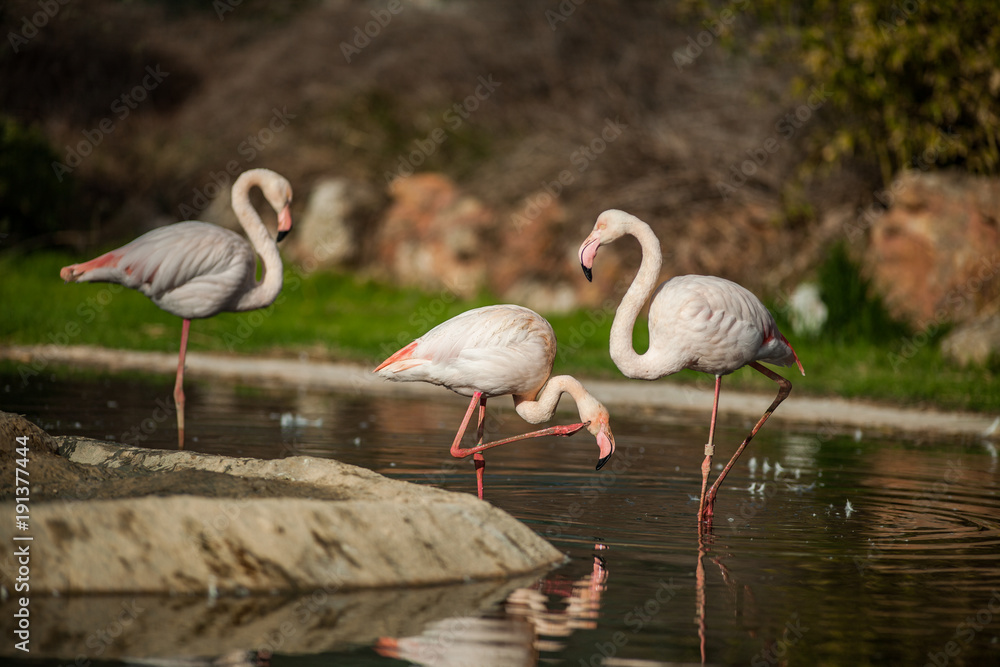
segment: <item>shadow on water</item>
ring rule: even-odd
[[[706,417],[612,409],[618,452],[605,468],[596,472],[597,446],[587,434],[519,443],[487,453],[486,498],[544,535],[569,557],[563,566],[533,580],[488,586],[485,592],[380,591],[372,596],[331,594],[305,618],[303,608],[317,592],[260,601],[143,599],[151,619],[190,602],[206,613],[187,641],[160,631],[157,651],[139,649],[128,636],[147,624],[119,624],[115,638],[107,631],[128,601],[112,600],[111,609],[99,613],[87,597],[60,601],[58,646],[38,647],[56,665],[116,658],[227,655],[238,662],[282,664],[567,665],[752,664],[997,664],[1000,659],[1000,506],[997,452],[992,444],[976,440],[919,442],[832,433],[829,428],[782,430],[780,422],[769,422],[728,477],[717,502],[714,533],[699,541],[695,519]],[[467,401],[442,390],[438,401],[400,400],[289,389],[263,391],[191,382],[186,417],[193,451],[266,458],[302,455],[334,458],[397,478],[465,493],[476,492],[472,462],[452,460],[447,451]],[[1,409],[22,413],[54,434],[82,435],[168,449],[176,443],[173,417],[159,419],[157,400],[168,406],[172,383],[157,379],[35,379],[26,386],[10,374],[0,377]],[[527,430],[507,401],[491,402],[489,433],[502,437]],[[727,416],[720,420],[718,460],[727,458],[750,426],[749,419]],[[210,626],[237,643],[194,642],[198,629]],[[576,417],[566,412],[556,420],[569,423]]]

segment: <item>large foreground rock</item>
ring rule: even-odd
[[[470,580],[498,579],[536,570],[560,558],[525,535],[519,525],[500,518],[499,509],[476,509],[473,504],[423,500],[315,500],[282,498],[244,500],[177,496],[68,503],[44,503],[31,510],[32,549],[40,566],[32,575],[32,591],[68,593],[117,593],[130,592],[215,593],[291,591],[334,586],[337,590],[397,586],[421,586]],[[0,561],[9,562],[17,545],[8,530],[0,550]]]
[[[26,530],[16,528],[14,520],[0,523],[0,587],[13,594],[17,567],[14,550],[27,542],[14,541],[14,536],[31,536],[31,593],[207,593],[212,594],[415,586],[507,578],[536,571],[562,559],[558,551],[508,514],[474,497],[392,480],[367,470],[330,460],[301,457],[270,461],[143,449],[79,438],[56,438],[62,457],[44,446],[43,432],[33,427],[28,466],[32,487]],[[5,427],[16,418],[0,413],[5,477],[14,480],[10,446],[17,434]],[[13,489],[7,488],[0,503],[5,516],[16,515]],[[87,475],[85,486],[74,485],[73,472]],[[71,474],[52,475],[62,467]]]
[[[514,589],[531,585],[541,569],[563,558],[559,552],[509,515],[474,497],[392,480],[370,471],[330,460],[301,457],[272,461],[142,449],[79,438],[53,437],[21,417],[0,412],[0,475],[14,481],[19,467],[29,472],[30,494],[25,501],[16,484],[0,485],[0,509],[9,520],[0,524],[0,615],[13,620],[28,612],[31,656],[86,663],[98,659],[199,659],[243,662],[257,653],[312,653],[373,644],[382,637],[410,636],[442,618],[475,614],[503,601]],[[17,451],[18,439],[29,444],[27,461]],[[0,654],[23,656],[9,641]],[[16,529],[15,514],[27,514],[25,529]]]

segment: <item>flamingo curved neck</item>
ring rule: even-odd
[[[626,292],[617,310],[610,334],[610,356],[621,372],[628,377],[640,379],[655,379],[663,375],[654,371],[654,364],[649,364],[647,356],[658,353],[650,346],[646,353],[640,355],[635,350],[633,344],[633,330],[639,312],[656,287],[662,264],[662,254],[659,241],[647,224],[630,215],[623,227],[625,233],[633,236],[639,241],[642,251],[642,260],[638,271],[632,283]]]
[[[569,393],[574,399],[579,407],[590,395],[580,382],[571,376],[563,375],[551,377],[533,400],[520,396],[514,397],[516,411],[521,418],[530,423],[535,424],[546,422],[553,416],[563,393]],[[582,413],[580,419],[588,420]]]
[[[252,246],[263,262],[264,268],[262,280],[254,283],[252,288],[245,292],[236,305],[235,311],[251,310],[271,305],[283,287],[283,268],[278,248],[251,202],[248,194],[253,186],[260,187],[262,178],[259,172],[252,171],[241,174],[232,187],[232,207]]]

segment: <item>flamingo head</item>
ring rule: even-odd
[[[592,281],[592,271],[597,252],[600,246],[613,242],[626,233],[629,220],[633,216],[620,210],[610,209],[600,214],[591,233],[579,248],[579,257],[584,274],[588,281]]]
[[[263,182],[261,188],[267,200],[278,215],[278,230],[276,242],[280,242],[291,230],[292,224],[290,209],[293,194],[290,183],[283,177],[276,173],[272,172]]]
[[[600,457],[596,469],[600,470],[610,458],[615,451],[616,447],[614,436],[611,430],[609,422],[610,418],[609,413],[605,406],[589,395],[586,400],[578,403],[581,418],[587,423],[586,429],[596,438],[600,453]]]

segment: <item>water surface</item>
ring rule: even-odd
[[[281,602],[294,611],[284,634],[262,626],[255,649],[273,649],[270,664],[582,665],[749,664],[997,664],[1000,660],[1000,507],[997,452],[992,444],[977,440],[893,440],[865,433],[836,434],[831,428],[783,429],[781,422],[769,422],[731,473],[718,498],[714,533],[699,539],[695,519],[708,411],[702,416],[657,411],[611,410],[619,452],[600,473],[594,470],[599,451],[590,434],[527,441],[487,452],[486,498],[544,535],[569,557],[565,564],[538,579],[520,583],[482,610],[440,615],[450,602],[406,628],[407,636],[381,636],[374,631],[312,653],[294,642],[297,621],[331,629],[350,615],[319,617],[308,596]],[[471,462],[452,460],[447,450],[468,403],[442,389],[439,400],[397,400],[284,388],[267,390],[189,382],[187,388],[188,450],[264,458],[302,455],[334,458],[397,478],[465,493],[476,492]],[[0,376],[0,409],[22,413],[54,434],[82,435],[162,448],[176,447],[176,427],[160,406],[170,406],[171,377],[72,379],[49,375],[24,383],[15,375]],[[490,402],[490,438],[531,430],[503,399]],[[61,648],[64,665],[81,656],[92,663],[114,653],[82,632]],[[716,462],[723,463],[750,427],[749,419],[723,416]],[[228,661],[263,661],[263,653],[228,655]],[[571,423],[576,413],[560,413],[555,422]],[[94,631],[108,624],[97,616]]]

